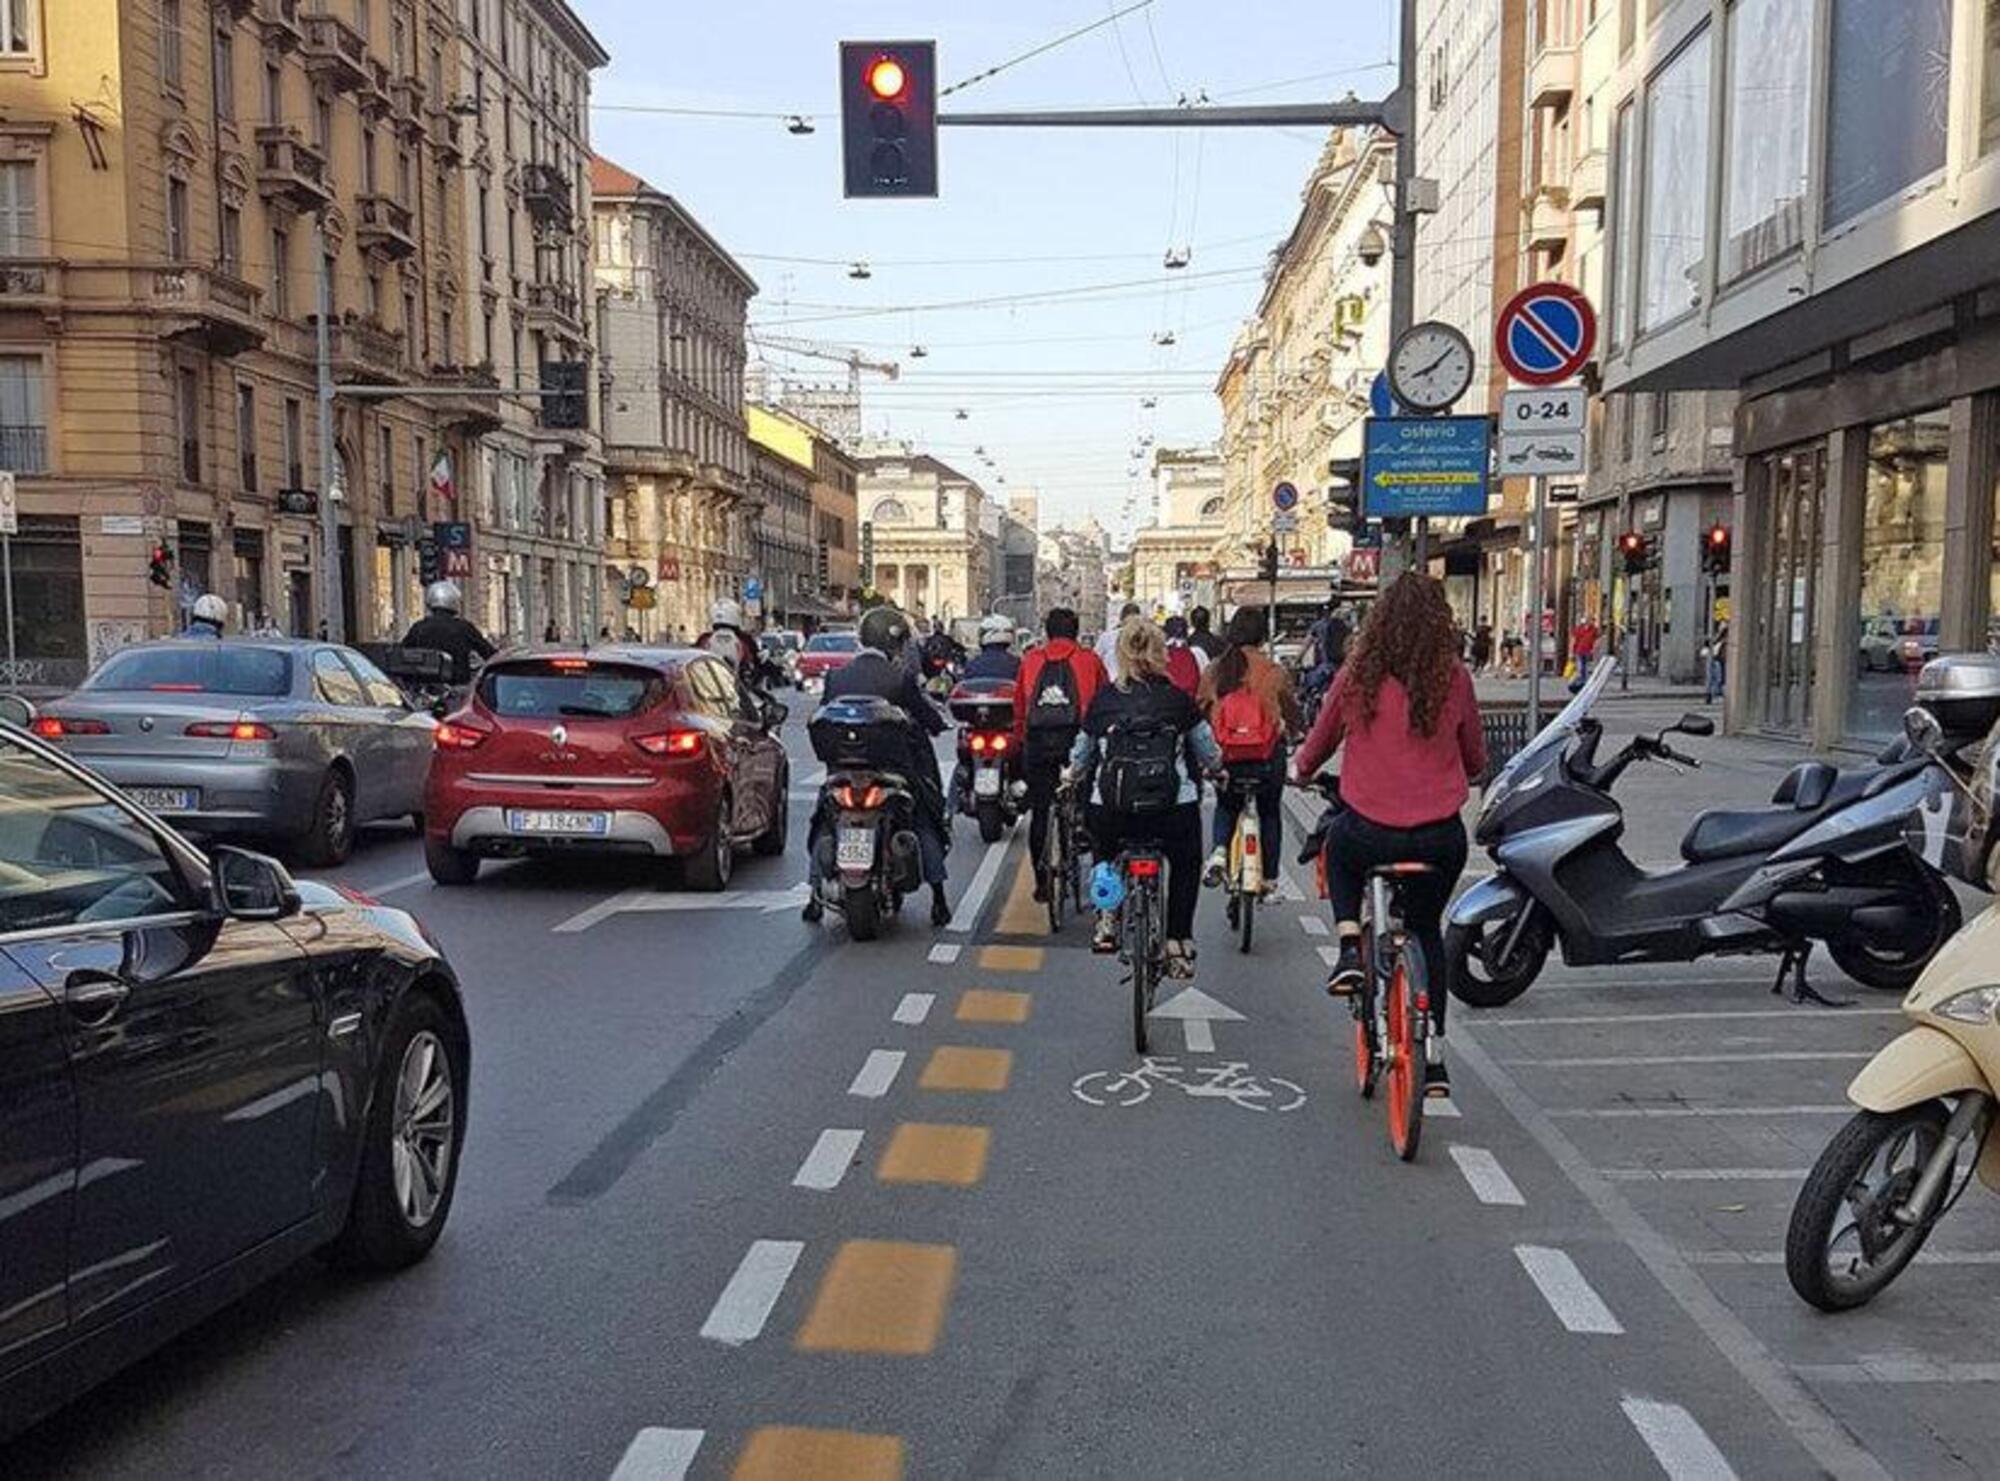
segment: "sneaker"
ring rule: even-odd
[[[1111,954],[1118,950],[1118,918],[1115,911],[1099,911],[1092,939],[1092,952],[1099,954]]]
[[[1358,992],[1364,982],[1364,973],[1360,957],[1357,938],[1347,936],[1341,940],[1337,959],[1327,982],[1327,991],[1332,997],[1343,998],[1352,997]]]
[[[1228,871],[1228,857],[1226,849],[1219,847],[1212,852],[1204,872],[1204,884],[1212,888],[1219,888],[1225,883]]]
[[[1425,1097],[1436,1099],[1448,1098],[1451,1093],[1450,1077],[1444,1058],[1444,1046],[1441,1036],[1434,1034],[1427,1039],[1424,1090]]]
[[[1165,944],[1164,976],[1179,980],[1189,980],[1195,976],[1196,946],[1192,940],[1169,940]]]
[[[1045,871],[1039,869],[1034,872],[1033,899],[1038,903],[1046,903],[1049,897],[1048,877]]]
[[[952,908],[941,887],[934,887],[933,892],[930,913],[931,924],[935,927],[942,927],[948,925],[952,917]]]
[[[814,894],[804,905],[801,911],[801,920],[808,924],[815,924],[821,921],[824,915],[824,906],[818,896]]]

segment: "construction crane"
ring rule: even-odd
[[[858,398],[860,391],[860,378],[863,371],[874,372],[893,382],[901,376],[899,362],[870,360],[854,348],[807,340],[757,335],[753,330],[749,338],[760,348],[844,364],[848,370],[848,392]]]

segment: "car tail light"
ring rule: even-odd
[[[1133,878],[1144,879],[1157,879],[1162,871],[1162,863],[1157,857],[1134,857],[1128,861],[1128,872]]]
[[[590,666],[590,661],[586,658],[574,658],[562,657],[548,660],[550,667],[560,672],[570,673],[587,671]]]
[[[105,721],[94,719],[65,719],[52,715],[41,715],[32,720],[29,727],[33,734],[46,739],[57,739],[73,735],[102,735],[110,733],[110,727]]]
[[[192,737],[213,738],[244,742],[273,741],[277,738],[274,728],[259,722],[237,721],[233,722],[195,722],[186,727],[185,734]]]
[[[197,693],[202,692],[202,686],[197,683],[175,682],[163,682],[147,685],[148,690],[155,692]]]
[[[439,723],[434,730],[434,745],[439,750],[468,751],[477,747],[487,739],[491,732],[484,727],[473,725],[463,720],[447,720]]]
[[[632,737],[632,743],[648,755],[670,757],[687,757],[696,755],[701,751],[705,737],[703,732],[696,730],[678,729]]]

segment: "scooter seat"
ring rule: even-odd
[[[1681,846],[1682,857],[1689,863],[1700,863],[1774,850],[1806,831],[1817,821],[1817,813],[1789,806],[1745,811],[1708,810],[1698,815]]]

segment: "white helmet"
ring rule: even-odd
[[[711,627],[727,627],[741,631],[743,627],[743,612],[738,602],[729,598],[720,598],[711,607],[710,617]]]
[[[463,599],[461,591],[455,583],[447,580],[440,580],[430,584],[426,589],[425,601],[428,610],[457,614],[461,611]]]
[[[212,593],[205,593],[197,598],[192,606],[191,615],[194,620],[212,623],[219,627],[225,624],[227,619],[227,605],[221,597]]]
[[[1004,614],[987,615],[981,622],[979,632],[981,646],[1010,645],[1014,641],[1016,630],[1014,622]]]

